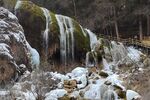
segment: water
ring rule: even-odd
[[[103,96],[103,100],[118,100],[118,96],[113,90],[109,90],[105,92]]]
[[[86,60],[85,64],[86,62],[86,67],[90,67],[98,65],[97,64],[97,60],[96,55],[98,55],[94,53],[97,53],[93,51],[95,51],[95,48],[98,43],[97,36],[92,32],[88,29],[84,29],[87,31],[87,35],[88,35],[90,39],[90,43],[91,51],[89,52],[87,52],[86,56]],[[92,62],[90,61],[92,57],[93,61]],[[85,35],[83,36],[87,36],[86,35],[84,32]],[[83,31],[83,30],[81,27],[82,31]]]
[[[74,28],[73,24],[72,19],[66,16],[58,15],[56,15],[56,19],[59,27],[60,33],[60,54],[62,63],[64,64],[68,63],[66,62],[70,60],[74,61],[74,40],[75,42],[74,37]]]
[[[87,52],[86,55],[86,62],[85,60],[86,67],[96,67],[98,64],[97,59],[97,55],[96,57],[97,53],[93,51],[89,51],[91,52]]]
[[[122,43],[117,44],[115,41],[112,41],[111,43],[112,47],[111,48],[111,52],[113,60],[113,62],[117,64],[119,61],[124,60],[124,57],[125,59],[127,55],[127,51]]]
[[[46,28],[43,35],[43,38],[45,42],[45,54],[47,59],[48,54],[48,50],[49,40],[49,29],[50,31],[49,27],[50,29],[49,25],[51,20],[50,12],[45,8],[43,8],[41,7],[42,10],[46,19]]]
[[[88,29],[84,29],[86,30],[88,35],[89,35],[90,40],[90,44],[91,50],[94,50],[95,48],[95,46],[97,43],[98,42],[97,37],[95,34]]]
[[[16,4],[14,8],[15,10],[19,8],[20,6],[21,8],[22,2],[23,1],[17,0]]]
[[[84,30],[82,26],[80,25],[79,25],[81,29],[84,36],[86,37],[87,35]]]
[[[110,66],[105,58],[102,59],[103,64],[103,68],[104,70],[108,70],[109,71],[110,70]]]
[[[90,62],[90,58],[91,52],[87,52],[86,55],[86,63],[85,61],[86,67],[90,67],[94,66],[94,63],[92,62]]]

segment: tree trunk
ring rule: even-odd
[[[115,23],[115,27],[117,39],[119,42],[120,37],[119,37],[118,24],[116,20],[115,19],[114,25]]]
[[[116,10],[114,6],[114,20],[115,30],[118,42],[120,38],[119,35],[118,25],[116,15]]]
[[[74,0],[72,0],[73,2],[74,8],[74,12],[76,20],[77,20],[77,15],[76,4]]]
[[[150,34],[150,16],[148,14],[147,16],[147,36],[149,36]]]
[[[142,29],[142,24],[141,15],[139,18],[139,36],[141,42],[143,38]]]

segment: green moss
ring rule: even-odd
[[[85,36],[84,35],[80,26],[79,23],[77,23],[74,19],[73,22],[75,28],[74,32],[76,44],[77,47],[80,48],[84,49],[85,51],[89,51],[90,49],[90,44],[89,46],[90,42],[88,35],[87,37]]]
[[[30,26],[32,33],[37,29],[35,28],[39,26],[35,23],[40,23],[40,28],[38,32],[40,33],[40,31],[45,29],[46,18],[45,17],[41,8],[38,6],[34,4],[30,1],[22,1],[22,5],[16,10],[20,13],[18,13],[21,17],[22,18],[21,21],[23,22],[24,26],[25,26],[29,29]],[[74,29],[75,46],[75,47],[77,51],[78,52],[82,52],[84,53],[90,50],[90,40],[88,36],[84,36],[84,35],[80,26],[78,22],[77,22],[73,19],[72,18]],[[51,17],[50,28],[49,27],[50,31],[50,36],[53,40],[53,41],[49,43],[58,43],[56,44],[60,43],[59,40],[60,33],[59,30],[60,30],[59,27],[58,22],[57,22],[55,14],[51,12],[49,12]],[[70,42],[71,40],[71,35],[69,40]],[[26,19],[25,21],[23,20],[22,19]]]
[[[59,31],[59,27],[54,13],[50,12],[51,19],[50,28],[51,32],[56,33],[57,33],[58,36]]]
[[[34,20],[35,17],[39,17],[43,19],[45,22],[45,17],[42,10],[39,6],[37,6],[31,2],[29,1],[22,1],[21,7],[19,8],[17,8],[21,11],[19,12],[24,11],[32,14],[30,15],[32,16],[29,16],[31,21]]]

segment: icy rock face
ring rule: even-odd
[[[4,43],[8,45],[13,53],[13,57],[15,60],[17,64],[25,64],[29,70],[30,68],[31,70],[32,63],[31,65],[31,61],[37,64],[38,66],[39,62],[39,58],[40,60],[38,52],[30,46],[28,42],[27,42],[25,37],[24,34],[23,28],[21,26],[18,22],[18,21],[17,17],[7,10],[1,7],[0,10],[0,17],[1,15],[0,24],[0,43]],[[35,57],[33,56],[36,56],[37,61],[32,61],[35,60]]]
[[[18,66],[21,64],[24,64],[27,68],[27,70],[31,71],[33,68],[33,66],[38,66],[39,64],[39,55],[37,51],[30,46],[26,40],[25,35],[24,37],[24,32],[21,26],[18,22],[18,21],[17,17],[7,10],[7,9],[0,7],[0,60],[0,72],[1,70],[0,77],[0,83],[1,88],[7,86],[8,83],[13,84],[12,81],[12,80],[14,81],[16,80],[18,75],[20,74],[20,70]]]
[[[104,58],[102,59],[103,61],[103,66],[105,70],[115,70],[119,68],[117,67],[124,65],[128,66],[132,65],[131,68],[134,65],[138,66],[136,67],[140,67],[144,66],[143,62],[140,62],[142,58],[140,57],[143,55],[145,55],[140,51],[138,50],[133,47],[127,47],[122,44],[123,43],[118,42],[118,43],[114,41],[111,41],[110,46],[107,47],[106,45],[104,48]]]

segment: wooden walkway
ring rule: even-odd
[[[104,35],[100,35],[100,37],[114,41],[116,41],[121,42],[125,45],[129,46],[133,46],[137,48],[140,48],[141,49],[143,53],[150,55],[150,45],[147,45],[136,39],[130,39],[132,38],[126,39],[121,39],[120,37],[119,41],[118,41],[116,37],[113,37]]]

